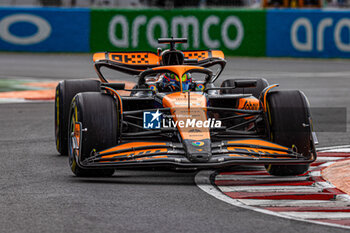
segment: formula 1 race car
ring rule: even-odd
[[[265,165],[267,171],[272,175],[298,175],[307,172],[310,163],[316,159],[315,144],[317,140],[312,130],[312,122],[307,97],[299,90],[274,90],[279,85],[269,85],[265,79],[230,79],[223,81],[220,87],[213,85],[226,65],[223,52],[218,50],[181,51],[176,49],[176,43],[187,43],[187,38],[161,38],[158,43],[170,44],[170,49],[165,50],[159,49],[155,52],[107,52],[95,53],[93,57],[95,68],[100,80],[65,80],[60,82],[56,88],[55,109],[55,129],[57,150],[62,154],[68,154],[71,168],[76,176],[111,176],[116,168],[125,168],[165,166],[188,169],[219,168],[243,164],[252,164]],[[136,85],[131,89],[126,89],[124,83],[108,82],[102,73],[102,68],[134,75],[138,78]],[[215,72],[208,68],[216,67]]]

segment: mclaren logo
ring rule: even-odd
[[[246,100],[243,106],[243,109],[246,110],[258,110],[259,108],[259,103],[254,101],[255,102],[248,100]]]
[[[119,156],[123,156],[132,157],[138,156],[151,154],[155,153],[159,153],[163,151],[161,150],[149,150],[145,151],[131,152],[121,155]]]
[[[114,154],[112,155],[102,156],[102,158],[110,158],[127,157],[132,158],[141,156],[152,155],[160,153],[166,153],[167,151],[167,149],[150,149],[152,150],[135,151],[133,151],[125,153]]]
[[[253,149],[251,148],[247,149],[241,148],[229,148],[228,147],[229,151],[245,153],[257,153],[263,155],[261,156],[283,154],[288,154],[285,152],[280,152],[272,150]]]

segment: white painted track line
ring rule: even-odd
[[[338,146],[334,146],[328,147],[317,148],[317,151],[320,152],[349,152],[348,149],[350,150],[350,145],[342,145]]]
[[[346,194],[339,194],[336,196],[336,200],[339,201],[345,201],[350,203],[350,196]]]
[[[297,192],[309,192],[307,193],[313,192],[317,193],[322,191],[324,189],[323,187],[307,186],[219,186],[218,188],[223,192],[292,192],[290,191]]]
[[[327,167],[335,163],[336,162],[325,162],[325,163],[318,166],[319,167]]]
[[[345,148],[347,149],[343,148],[345,149],[338,148],[340,149],[325,150],[321,152],[345,152],[349,153],[350,152],[350,148]]]
[[[317,162],[326,162],[338,160],[346,159],[349,157],[318,157],[317,160]]]
[[[263,200],[255,199],[237,199],[237,200],[246,205],[252,206],[267,207],[298,207],[302,206],[319,207],[339,207],[350,206],[350,203],[343,201],[334,201],[314,200],[275,200],[261,199]]]
[[[293,217],[295,217],[307,219],[350,219],[350,212],[295,212],[289,211],[291,212],[280,212],[280,214],[284,214]]]
[[[321,176],[321,171],[312,171],[308,174],[311,176],[316,177],[314,176],[318,177],[316,176]]]
[[[325,188],[334,188],[336,187],[332,184],[326,181],[324,182],[316,182],[315,184],[316,186],[322,188],[320,187]]]
[[[269,175],[217,175],[216,178],[216,180],[230,180],[249,181],[277,181],[275,182],[284,181],[305,181],[309,179],[309,177],[305,176],[298,177],[292,176],[294,177],[277,177]]]

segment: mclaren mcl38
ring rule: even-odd
[[[94,67],[100,80],[62,80],[56,88],[55,109],[55,125],[56,145],[59,153],[68,155],[71,169],[76,176],[111,176],[116,169],[155,166],[195,169],[220,168],[244,164],[252,164],[265,165],[267,171],[272,175],[282,176],[303,174],[308,170],[309,164],[316,159],[315,144],[317,140],[312,128],[312,122],[308,100],[300,90],[279,90],[277,85],[269,85],[264,78],[246,79],[226,79],[219,86],[215,85],[226,64],[223,52],[218,50],[181,51],[176,49],[176,43],[187,43],[186,38],[160,38],[159,43],[169,44],[170,48],[165,50],[159,49],[155,52],[100,52],[93,55]],[[105,70],[136,76],[134,88],[126,89],[125,84],[108,81],[104,74]]]

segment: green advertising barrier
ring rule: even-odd
[[[91,9],[91,25],[90,44],[92,52],[101,51],[143,51],[148,50],[155,51],[156,47],[161,47],[157,42],[157,38],[164,37],[186,37],[189,39],[188,44],[178,46],[179,49],[197,50],[198,49],[221,49],[226,55],[247,56],[265,56],[265,39],[266,15],[265,11],[257,10],[193,10],[189,9],[183,10],[151,10]]]

